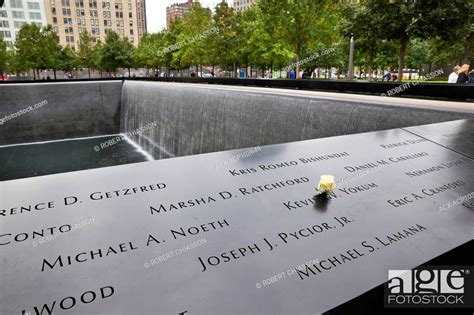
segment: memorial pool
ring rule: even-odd
[[[470,118],[474,118],[474,111],[472,103],[396,99],[368,96],[242,87],[221,87],[192,84],[124,81],[100,81],[96,82],[18,84],[0,85],[0,118],[37,103],[46,103],[42,107],[1,124],[0,143],[0,180],[8,180],[160,159],[245,148],[257,148],[266,145],[412,126]],[[116,137],[121,137],[121,141],[115,141]]]
[[[0,125],[0,156],[3,180],[0,185],[0,314],[50,313],[55,314],[282,314],[347,313],[361,308],[348,301],[356,300],[387,282],[389,270],[411,270],[429,262],[458,266],[465,263],[474,241],[474,206],[463,198],[474,190],[473,141],[473,109],[470,104],[400,100],[373,97],[348,100],[340,96],[316,95],[294,92],[131,82],[102,82],[98,83],[40,84],[0,86],[3,98],[0,117],[46,98],[48,105]],[[323,203],[314,195],[321,174],[331,174],[342,183]],[[383,308],[383,293],[362,301]],[[77,226],[87,218],[91,224]]]

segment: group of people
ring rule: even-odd
[[[449,83],[455,83],[462,84],[469,83],[474,84],[474,69],[470,71],[470,67],[469,64],[464,64],[461,66],[456,66],[453,68],[453,72],[449,75],[448,82]]]

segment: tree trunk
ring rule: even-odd
[[[36,69],[33,69],[33,77],[35,81],[36,79]]]
[[[298,52],[297,56],[296,65],[296,79],[300,79],[300,55]]]
[[[55,81],[57,78],[56,69],[53,69],[54,77]]]
[[[470,62],[470,56],[471,44],[474,39],[474,33],[471,33],[469,37],[467,37],[465,43],[464,47],[463,62],[461,63],[465,64],[469,64]]]
[[[369,65],[368,71],[369,71],[368,75],[368,79],[370,82],[373,76],[372,74],[374,67],[373,63],[374,61],[373,62],[374,51],[372,50],[370,50]]]
[[[408,38],[406,34],[404,33],[402,33],[400,40],[399,62],[398,77],[398,81],[400,81],[400,83],[403,79],[403,71],[405,63],[405,55],[407,46]]]
[[[89,66],[88,71],[88,77],[91,78],[91,71]]]
[[[235,60],[233,63],[233,70],[234,74],[233,76],[234,78],[238,78],[237,69],[237,63]]]

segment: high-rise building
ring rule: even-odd
[[[46,25],[47,21],[45,11],[44,0],[6,0],[2,7],[0,7],[0,37],[3,37],[5,42],[11,46],[14,42],[16,37],[22,25],[26,23],[36,23],[40,25]]]
[[[194,3],[198,1],[189,0],[185,0],[187,1],[183,3],[176,3],[166,8],[166,14],[167,28],[169,28],[174,21],[178,18],[182,16],[190,11],[193,4]]]
[[[47,23],[52,25],[57,32],[61,45],[68,45],[75,50],[78,48],[80,33],[87,31],[92,37],[94,41],[104,40],[108,32],[112,30],[116,32],[122,37],[127,37],[134,45],[138,45],[140,37],[146,32],[146,23],[145,0],[44,0],[47,19]]]
[[[140,39],[145,33],[147,33],[147,29],[146,10],[146,0],[137,0],[137,16],[138,34]]]
[[[236,11],[239,11],[244,10],[250,7],[256,3],[256,0],[233,0],[233,6]]]

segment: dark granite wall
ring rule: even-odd
[[[86,82],[15,84],[0,85],[0,119],[41,102],[45,104],[39,108],[7,121],[0,125],[0,145],[20,143],[28,143],[42,141],[95,136],[119,133],[120,127],[120,98],[122,85],[121,81],[110,82],[104,81],[100,82]]]

